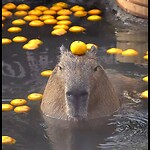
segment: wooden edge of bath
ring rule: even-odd
[[[119,7],[126,11],[127,13],[131,13],[133,15],[143,18],[147,19],[148,17],[148,8],[143,6],[138,5],[126,0],[116,0],[117,3]]]
[[[148,7],[148,0],[127,0],[135,4],[142,5],[140,6]]]

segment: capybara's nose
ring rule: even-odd
[[[70,100],[77,100],[75,101],[80,100],[86,100],[88,96],[88,92],[85,90],[69,90],[71,91],[67,91],[66,94],[67,98]]]

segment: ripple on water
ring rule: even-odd
[[[115,123],[117,127],[115,131],[112,135],[112,136],[107,138],[103,144],[99,144],[98,148],[108,150],[106,149],[117,150],[147,150],[148,148],[148,114],[147,110],[143,110],[142,108],[140,111],[135,109],[136,108],[140,109],[139,107],[142,105],[133,104],[131,105],[125,104],[123,104],[122,107],[117,115],[114,115],[114,117],[111,121],[114,125]]]

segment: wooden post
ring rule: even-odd
[[[139,17],[144,18],[148,18],[148,0],[116,0],[117,3],[119,7],[126,11],[126,12]]]
[[[141,64],[145,63],[145,62],[144,58],[143,58],[146,53],[147,50],[148,52],[148,33],[146,32],[127,31],[119,31],[116,33],[117,43],[117,48],[119,48],[123,50],[130,49],[128,48],[135,49],[138,53],[138,55],[136,56],[123,56],[120,54],[116,55],[116,60],[120,62],[129,63],[134,63]]]

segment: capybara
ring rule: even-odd
[[[63,46],[61,46],[60,50],[61,56],[60,54],[60,59],[58,63],[54,69],[52,74],[49,78],[48,82],[44,91],[43,98],[41,104],[41,109],[44,115],[54,118],[65,120],[72,120],[77,121],[82,120],[97,119],[103,117],[108,116],[112,114],[119,109],[120,103],[117,95],[112,85],[103,68],[100,64],[97,58],[96,53],[97,50],[93,47],[83,55],[79,56],[73,54]]]

